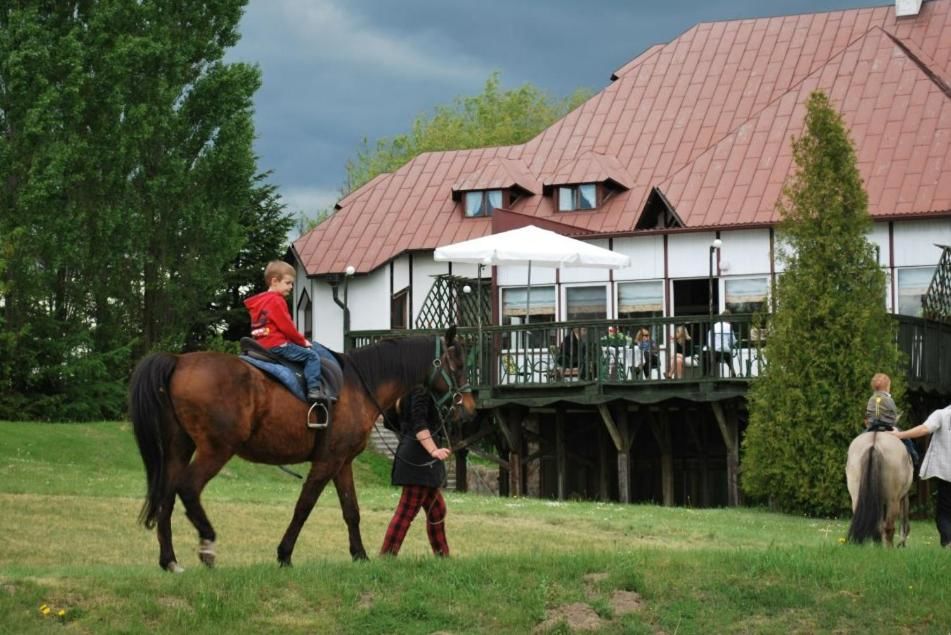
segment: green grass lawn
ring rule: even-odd
[[[178,506],[172,526],[179,560],[188,570],[181,576],[159,570],[156,536],[135,524],[145,487],[143,470],[128,424],[33,424],[0,422],[0,632],[161,633],[528,633],[540,625],[546,632],[570,632],[569,623],[611,633],[802,633],[951,632],[951,550],[940,550],[932,522],[914,522],[907,550],[841,545],[847,521],[800,518],[751,509],[711,510],[485,497],[448,493],[447,532],[454,557],[438,561],[430,555],[421,519],[413,526],[399,558],[353,563],[348,556],[346,531],[332,486],[325,492],[297,542],[293,569],[279,569],[275,549],[291,516],[300,481],[274,468],[235,460],[208,486],[202,499],[218,534],[218,568],[209,571],[198,564],[195,533]],[[368,452],[356,460],[364,542],[372,555],[378,548],[400,490],[388,486],[388,462]]]

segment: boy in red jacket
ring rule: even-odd
[[[264,275],[268,290],[248,298],[244,303],[250,314],[252,335],[259,344],[274,354],[289,361],[304,363],[304,373],[307,385],[307,397],[314,402],[327,399],[320,388],[321,358],[334,359],[332,353],[317,342],[311,342],[302,336],[293,323],[288,308],[286,298],[292,293],[295,277],[295,269],[289,264],[282,261],[273,261],[267,264]]]

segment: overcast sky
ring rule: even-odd
[[[559,98],[582,86],[598,91],[609,83],[611,73],[654,43],[666,43],[698,22],[791,14],[890,4],[882,0],[676,0],[661,2],[623,0],[250,0],[241,24],[242,39],[228,57],[260,66],[264,83],[255,98],[256,149],[261,170],[271,170],[289,211],[311,214],[336,202],[348,159],[353,156],[365,136],[370,142],[407,131],[414,118],[460,95],[479,94],[490,72],[499,71],[506,89],[530,82]]]

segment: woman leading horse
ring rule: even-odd
[[[352,461],[366,446],[371,428],[379,415],[416,385],[424,384],[455,421],[473,417],[476,407],[466,380],[463,346],[455,340],[456,327],[450,327],[443,338],[426,336],[384,340],[341,356],[344,380],[329,428],[318,433],[306,426],[308,405],[256,368],[231,355],[207,352],[178,355],[155,353],[140,361],[130,381],[130,415],[147,476],[147,495],[139,519],[147,528],[157,527],[161,568],[175,572],[182,571],[173,549],[170,520],[177,494],[199,536],[199,558],[208,566],[214,565],[216,534],[200,502],[201,491],[234,455],[253,462],[277,465],[312,462],[290,522],[277,549],[279,564],[289,567],[297,537],[327,483],[333,479],[348,530],[350,555],[355,559],[367,558],[359,528],[360,516],[353,479]]]

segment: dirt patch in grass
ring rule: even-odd
[[[621,590],[615,590],[611,597],[610,603],[615,616],[620,616],[638,612],[642,609],[644,604],[640,595],[636,592]]]
[[[597,631],[605,625],[605,621],[587,604],[578,602],[561,606],[546,611],[546,619],[532,630],[536,633],[545,633],[563,623],[573,631]]]
[[[373,606],[375,598],[372,592],[365,592],[360,595],[357,605],[359,608],[364,610],[369,609]]]
[[[156,599],[156,603],[163,607],[164,607],[179,611],[193,611],[193,609],[187,600],[179,597],[171,596],[161,596]]]

